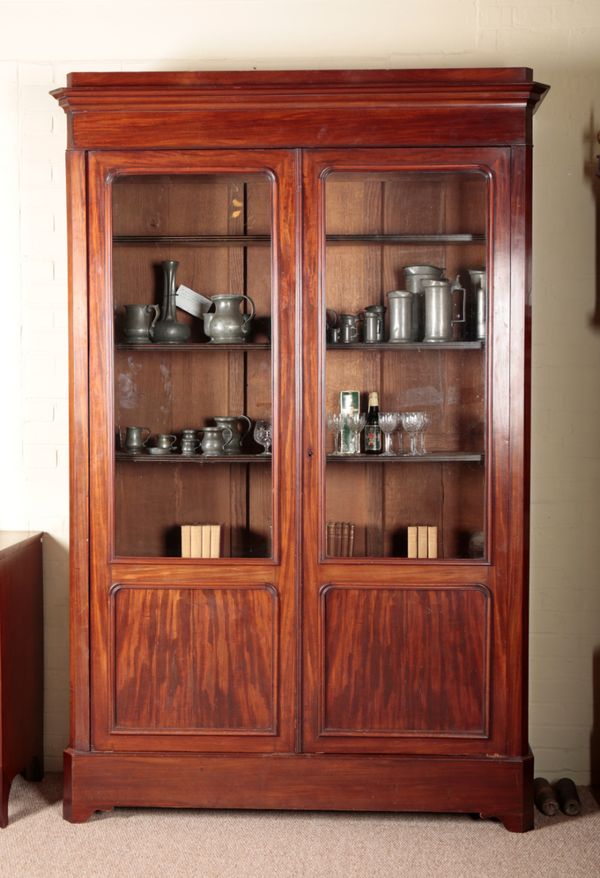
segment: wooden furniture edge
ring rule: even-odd
[[[114,807],[162,807],[423,812],[478,813],[499,818],[512,831],[525,831],[533,826],[533,757],[513,758],[312,755],[308,754],[268,755],[229,754],[225,755],[156,753],[151,755],[78,752],[68,748],[65,752],[65,784],[64,817],[71,822],[84,822],[96,810],[110,810]]]

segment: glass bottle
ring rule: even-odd
[[[370,454],[378,454],[382,453],[382,432],[379,423],[379,401],[377,392],[370,392],[368,399],[368,410],[364,432],[365,453]]]

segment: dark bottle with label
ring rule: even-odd
[[[382,432],[379,423],[379,404],[377,392],[370,392],[368,399],[368,412],[364,432],[365,453],[372,454],[380,454],[382,451]]]

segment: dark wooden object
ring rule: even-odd
[[[581,811],[581,805],[576,786],[570,778],[565,777],[556,782],[555,786],[556,796],[562,812],[569,816],[577,816]]]
[[[556,795],[552,787],[546,778],[540,777],[534,779],[534,798],[535,804],[539,811],[545,815],[552,817],[556,815],[559,810],[559,806]]]
[[[42,535],[38,533],[18,532],[0,532],[0,829],[8,825],[8,801],[12,780],[20,772],[29,780],[41,780],[43,773],[43,602],[42,579]]]
[[[533,763],[527,740],[527,680],[531,135],[533,111],[546,90],[526,68],[468,70],[74,74],[55,95],[69,115],[68,190],[70,241],[72,532],[72,743],[65,757],[65,817],[76,822],[117,805],[453,811],[499,817],[511,831],[531,829],[533,818]],[[397,286],[397,266],[442,260],[449,274],[484,262],[490,271],[491,307],[487,342],[398,350],[326,349],[322,322],[325,307],[355,311]],[[212,351],[198,333],[184,350],[115,348],[114,307],[153,300],[153,261],[180,259],[181,281],[203,292],[248,288],[273,327],[257,344]],[[429,458],[405,467],[328,460],[320,417],[332,407],[347,375],[357,375],[391,401],[396,388],[436,387],[443,397],[466,388],[453,407],[438,405],[438,431],[428,435]],[[143,465],[114,457],[115,425],[142,423],[167,432],[198,424],[188,409],[215,414],[218,403],[256,418],[271,404],[277,432],[273,460],[258,467],[252,461],[216,466]],[[213,561],[166,557],[163,532],[186,515],[214,512],[231,520],[230,557]],[[381,536],[373,559],[364,534],[352,559],[325,558],[325,522],[349,517],[375,521]],[[418,520],[437,525],[445,539],[440,559],[424,563],[396,557],[393,527]],[[486,557],[467,559],[463,534],[486,528]],[[418,217],[407,208],[424,172],[433,181]],[[254,557],[234,554],[235,530],[252,530]],[[356,173],[371,176],[358,188],[351,179]],[[137,382],[134,403],[122,390]],[[466,446],[464,424],[475,427]]]

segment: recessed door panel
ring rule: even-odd
[[[487,656],[489,639],[488,620],[488,594],[484,588],[458,588],[347,586],[329,585],[321,594],[322,660],[322,733],[340,735],[466,735],[481,736],[486,733],[488,688]]]
[[[113,657],[114,687],[114,728],[120,732],[264,733],[276,733],[276,710],[277,596],[273,587],[254,588],[152,587],[139,585],[134,587],[115,587],[111,593],[114,638]]]

